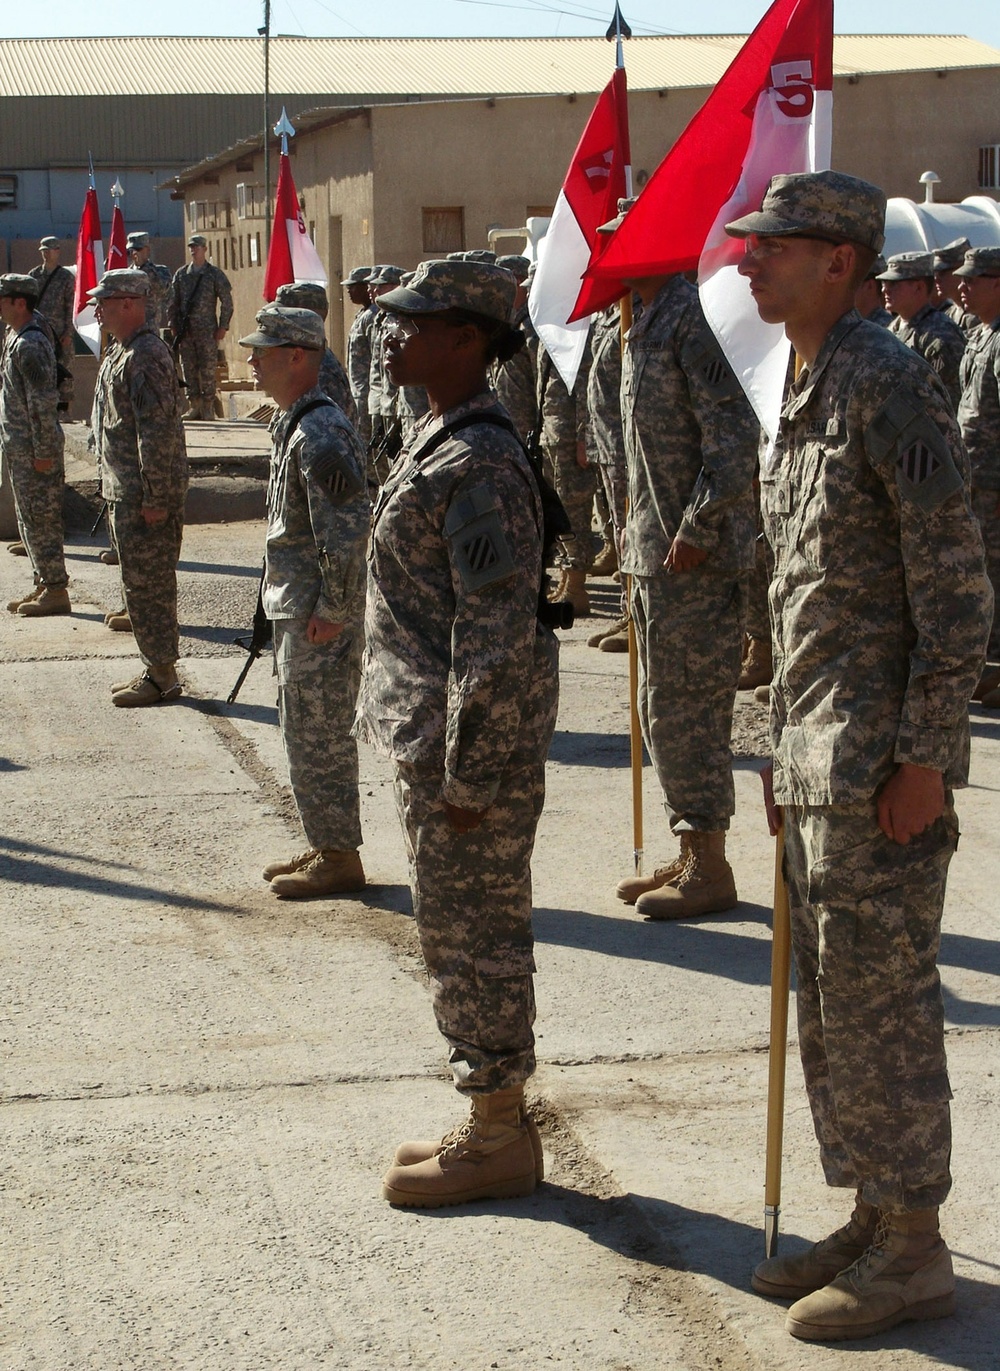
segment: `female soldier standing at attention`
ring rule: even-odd
[[[544,795],[544,767],[558,709],[557,644],[536,617],[541,579],[542,508],[538,487],[525,453],[487,382],[489,365],[512,355],[518,337],[510,326],[515,284],[510,272],[468,260],[422,263],[407,286],[380,296],[377,306],[391,316],[385,343],[388,374],[395,386],[425,386],[430,406],[394,466],[375,507],[366,618],[366,648],[358,710],[358,734],[395,762],[397,804],[408,849],[414,910],[440,1030],[448,1042],[456,1088],[471,1099],[469,1119],[439,1142],[403,1143],[384,1181],[384,1197],[394,1204],[430,1208],[472,1200],[530,1194],[542,1172],[541,1145],[524,1107],[524,1083],[535,1068],[530,859]]]

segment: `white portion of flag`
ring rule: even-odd
[[[740,179],[734,193],[720,211],[706,241],[699,267],[699,291],[704,312],[772,444],[777,432],[790,349],[781,325],[766,324],[760,319],[746,279],[738,275],[737,266],[745,248],[742,240],[726,236],[723,225],[759,208],[772,175],[822,170],[829,167],[832,130],[832,91],[815,89],[810,117],[789,117],[786,98],[772,88],[758,96],[751,138]]]
[[[528,306],[530,318],[552,362],[568,389],[572,392],[585,351],[591,319],[585,318],[569,324],[565,323],[575,306],[580,293],[581,279],[590,259],[590,248],[564,192],[560,191],[547,232],[538,247],[538,266],[530,291]]]
[[[327,274],[322,262],[300,216],[296,219],[286,218],[286,227],[294,279],[296,283],[314,283],[323,285],[327,284]]]
[[[74,328],[95,356],[100,357],[102,329],[96,320],[94,303],[88,303],[74,318]],[[93,279],[99,283],[105,272],[103,245],[102,239],[95,239],[85,248],[93,255],[94,265]]]

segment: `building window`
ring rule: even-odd
[[[0,209],[8,208],[12,209],[17,207],[17,176],[4,174],[0,176]]]
[[[1000,144],[980,146],[979,151],[979,178],[978,183],[980,188],[993,190],[1000,189]]]
[[[464,247],[464,209],[459,208],[426,208],[422,209],[423,229],[423,252],[431,254],[445,254],[452,251],[461,251]]]
[[[192,201],[190,208],[191,226],[193,232],[205,233],[209,231],[227,228],[230,222],[230,206],[227,200],[215,201]]]
[[[266,219],[266,195],[265,188],[262,184],[244,183],[238,183],[236,187],[236,211],[238,219]]]

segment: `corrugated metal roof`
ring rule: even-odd
[[[271,88],[352,100],[392,96],[519,95],[597,91],[607,82],[612,60],[609,45],[593,38],[278,38],[271,39]],[[98,37],[55,39],[0,39],[0,97],[214,94],[248,95],[262,89],[262,40],[251,37]],[[864,74],[1000,65],[1000,50],[959,35],[847,35],[835,39],[835,73]],[[625,45],[629,82],[634,89],[701,87],[715,83],[745,40],[743,35],[637,37]]]

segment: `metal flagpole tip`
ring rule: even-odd
[[[120,179],[116,179],[115,183],[112,185],[110,193],[117,200],[121,199],[125,194],[124,187],[120,184]]]
[[[283,105],[279,119],[272,129],[276,137],[294,137],[296,131]]]
[[[642,875],[644,849],[634,849],[634,873],[637,877]]]
[[[765,1258],[772,1258],[777,1255],[779,1228],[780,1206],[774,1205],[765,1205],[764,1235],[765,1243]]]

